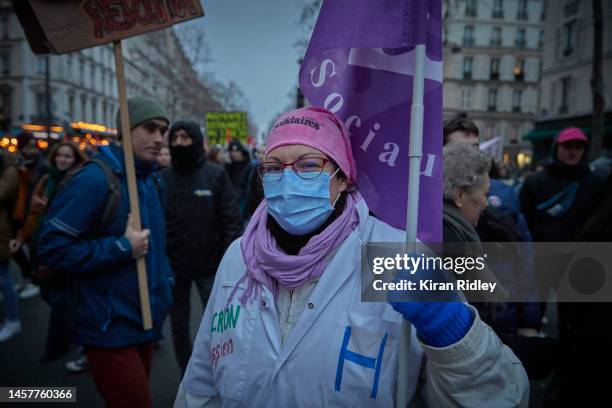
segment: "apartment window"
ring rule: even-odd
[[[472,79],[473,59],[473,57],[464,57],[463,64],[463,79]]]
[[[526,20],[528,19],[527,8],[527,0],[518,0],[517,19],[518,20]]]
[[[522,91],[520,90],[514,90],[513,92],[512,105],[512,111],[515,112],[519,112],[521,111],[521,107]]]
[[[520,27],[517,31],[516,35],[515,44],[516,48],[518,48],[522,49],[526,47],[526,33],[525,29],[521,28]]]
[[[563,8],[564,12],[564,17],[567,18],[572,16],[578,14],[578,13],[580,6],[580,2],[579,0],[575,0],[566,4]]]
[[[471,89],[465,88],[463,88],[461,94],[461,100],[460,105],[462,110],[467,110],[471,109],[472,104],[471,99],[472,101],[472,93]]]
[[[101,72],[101,91],[103,94],[106,93],[106,74],[103,69]]]
[[[515,81],[523,81],[524,79],[524,60],[520,58],[516,60],[515,68],[514,66],[513,72]]]
[[[499,78],[499,73],[500,59],[498,58],[492,58],[490,64],[490,79],[493,80],[498,80]]]
[[[39,92],[35,94],[36,98],[36,108],[37,116],[40,118],[45,118],[47,117],[46,106],[46,102],[45,93],[43,92]]]
[[[504,18],[503,5],[503,0],[494,0],[493,3],[493,7],[492,18],[500,18],[500,19]]]
[[[468,25],[464,27],[463,45],[470,46],[474,45],[475,41],[474,36],[474,27],[470,25]]]
[[[91,79],[90,86],[92,90],[94,90],[96,89],[95,76],[95,66],[93,63],[91,64],[90,75]]]
[[[108,102],[104,101],[102,103],[101,121],[101,123],[102,123],[106,122],[107,118],[107,103]]]
[[[3,52],[0,57],[1,61],[1,65],[2,75],[6,75],[10,74],[11,68],[11,56],[10,52]]]
[[[97,121],[97,100],[94,98],[92,98],[91,101],[91,119],[95,124]]]
[[[492,33],[490,41],[490,45],[496,47],[500,47],[502,44],[502,31],[501,27],[493,27],[492,29]]]
[[[515,144],[519,143],[518,142],[519,132],[519,125],[517,124],[513,124],[510,128],[510,143]]]
[[[74,95],[68,95],[68,114],[69,120],[73,121],[75,117],[74,110],[74,106],[75,100]]]
[[[475,0],[467,0],[466,4],[465,15],[468,17],[477,17],[477,1]]]
[[[8,130],[11,124],[11,119],[12,89],[10,86],[2,84],[4,85],[0,85],[0,130]]]
[[[540,30],[539,32],[538,47],[540,49],[542,49],[544,44],[544,30]]]
[[[37,56],[37,62],[36,67],[37,65],[36,73],[42,75],[46,74],[45,73],[45,61],[46,57],[44,56]]]
[[[565,42],[565,46],[563,51],[563,55],[566,56],[572,55],[575,49],[576,25],[576,20],[573,20],[564,24],[563,29],[564,32],[563,37],[563,41]]]
[[[567,76],[560,79],[561,91],[561,104],[559,109],[559,113],[563,114],[569,112],[569,94],[571,83],[571,77]]]
[[[81,116],[80,116],[82,120],[86,120],[87,118],[86,112],[87,106],[87,99],[86,95],[81,95]]]
[[[493,122],[488,122],[486,126],[486,140],[491,139],[494,137],[495,133],[495,123]]]
[[[85,74],[84,71],[85,69],[83,60],[82,59],[79,63],[79,77],[80,85],[83,86],[84,86],[84,78]]]
[[[9,37],[9,19],[7,15],[4,15],[0,16],[0,31],[2,34],[2,38],[4,39],[8,39]]]
[[[498,90],[493,88],[488,90],[488,111],[493,112],[497,111],[497,98]]]
[[[67,76],[68,81],[72,80],[72,57],[71,55],[67,55],[66,58]]]

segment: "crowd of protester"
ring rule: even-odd
[[[301,135],[298,122],[272,131],[266,145],[249,147],[234,139],[226,146],[207,146],[198,123],[172,120],[156,101],[136,97],[129,102],[142,230],[137,230],[132,222],[121,139],[88,155],[71,142],[60,142],[41,153],[32,134],[20,133],[17,152],[0,151],[0,279],[4,308],[0,330],[0,342],[18,339],[24,323],[20,318],[19,304],[40,295],[50,307],[44,362],[56,360],[79,348],[66,368],[75,372],[89,370],[108,407],[127,403],[143,407],[152,405],[148,382],[154,350],[168,314],[177,364],[185,377],[176,400],[188,406],[201,386],[206,391],[209,353],[192,356],[190,292],[195,284],[206,318],[213,320],[211,304],[223,311],[238,288],[248,285],[240,299],[241,306],[259,295],[264,309],[266,282],[251,274],[263,273],[257,263],[302,271],[318,256],[330,256],[349,235],[363,210],[373,227],[362,239],[390,240],[398,235],[355,204],[359,199],[350,144],[335,116],[325,110],[307,109],[296,112],[320,123],[327,139],[319,139],[313,127]],[[444,185],[443,230],[445,243],[611,241],[612,186],[608,154],[589,164],[589,140],[579,128],[564,129],[556,136],[548,163],[520,170],[506,167],[479,150],[479,130],[469,119],[457,118],[444,124]],[[612,337],[608,305],[534,302],[506,303],[475,302],[469,308],[450,302],[435,312],[447,319],[440,323],[456,330],[451,334],[432,330],[430,322],[420,322],[419,315],[427,312],[400,303],[392,306],[416,327],[420,340],[434,347],[448,347],[460,341],[472,324],[486,324],[520,361],[530,380],[551,380],[547,400],[553,407],[577,403],[586,391],[596,396],[605,393],[605,378],[597,376],[595,366],[606,368],[611,357],[605,345]],[[530,255],[522,254],[505,263],[489,265],[491,275],[509,290],[530,279]],[[153,330],[142,330],[135,259],[145,258],[148,276]],[[290,317],[294,283],[280,273],[272,287],[281,321]],[[336,198],[298,190],[304,182],[303,173],[319,167],[320,192],[332,187]],[[545,334],[547,307],[558,309],[558,339]],[[265,180],[276,176],[294,184],[284,192],[264,187]],[[490,346],[482,361],[511,359],[505,350]],[[299,200],[299,214],[290,201],[280,203],[280,196],[312,197],[309,207]],[[248,268],[243,276],[236,276],[231,263],[243,256]],[[18,283],[8,269],[11,258],[20,270]],[[305,303],[314,288],[296,286]],[[219,272],[236,286],[225,288],[226,282],[214,282]],[[429,381],[449,380],[455,373],[449,371]],[[294,329],[293,323],[281,325],[285,337]],[[518,374],[507,371],[499,378],[515,379]],[[231,244],[244,233],[242,248]],[[305,156],[313,160],[296,170]],[[496,381],[483,374],[479,381]],[[437,383],[441,395],[449,391]],[[296,126],[292,135],[281,132]],[[440,403],[452,401],[438,395]],[[228,378],[237,375],[228,368]]]

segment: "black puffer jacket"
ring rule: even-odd
[[[230,180],[222,167],[206,162],[202,146],[202,136],[198,127],[189,122],[179,122],[172,127],[170,134],[181,128],[189,134],[194,143],[189,148],[198,149],[194,152],[183,151],[177,154],[177,149],[186,149],[182,147],[170,146],[173,157],[173,167],[163,170],[162,176],[166,184],[166,220],[168,256],[173,270],[177,275],[193,277],[209,276],[215,274],[222,257],[229,244],[241,234],[242,230],[238,205]],[[174,163],[179,156],[191,163]]]
[[[579,233],[586,223],[591,213],[601,202],[604,189],[604,180],[597,174],[591,171],[587,163],[588,149],[584,151],[583,160],[578,165],[573,166],[560,162],[557,158],[557,143],[554,142],[552,154],[553,160],[547,165],[545,169],[532,175],[526,179],[519,196],[522,209],[535,242],[572,242],[578,238]]]

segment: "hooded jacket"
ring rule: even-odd
[[[225,167],[237,196],[238,201],[241,205],[244,201],[249,182],[249,178],[252,172],[252,165],[248,151],[238,140],[233,140],[229,143],[228,150],[238,149],[242,152],[244,159],[242,162],[231,162],[226,164]]]
[[[558,135],[552,147],[552,160],[543,170],[532,175],[526,179],[519,195],[521,206],[533,238],[534,242],[571,242],[576,240],[581,230],[586,223],[590,214],[602,200],[604,188],[604,181],[601,177],[590,170],[587,159],[588,155],[588,145],[585,150],[581,162],[575,166],[565,164],[557,159]]]
[[[39,262],[52,270],[72,274],[75,290],[75,341],[80,345],[108,348],[123,347],[160,340],[162,326],[172,301],[171,287],[172,277],[166,254],[164,216],[158,190],[163,190],[162,182],[152,180],[157,177],[155,164],[136,160],[137,187],[143,229],[150,229],[149,248],[145,258],[153,325],[151,330],[143,331],[136,267],[136,262],[132,257],[130,243],[124,235],[129,211],[129,200],[122,148],[115,146],[101,148],[97,157],[107,163],[120,180],[121,188],[121,197],[117,213],[113,221],[107,225],[99,224],[110,189],[102,169],[96,165],[88,165],[74,175],[54,198],[48,211],[47,220],[42,228],[38,252]]]
[[[167,249],[172,269],[176,275],[190,277],[214,276],[223,255],[230,243],[241,234],[242,228],[238,206],[233,188],[227,174],[221,167],[206,161],[202,145],[203,137],[197,124],[190,122],[177,122],[171,128],[170,135],[180,129],[184,129],[194,142],[189,146],[170,146],[173,167],[166,169],[161,173],[166,185],[166,195]]]

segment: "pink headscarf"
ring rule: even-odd
[[[282,114],[278,119],[270,132],[267,140],[266,157],[270,151],[280,146],[300,144],[309,146],[319,150],[334,160],[348,179],[349,184],[353,184],[356,180],[356,166],[348,133],[343,123],[330,111],[320,107],[310,106]]]

